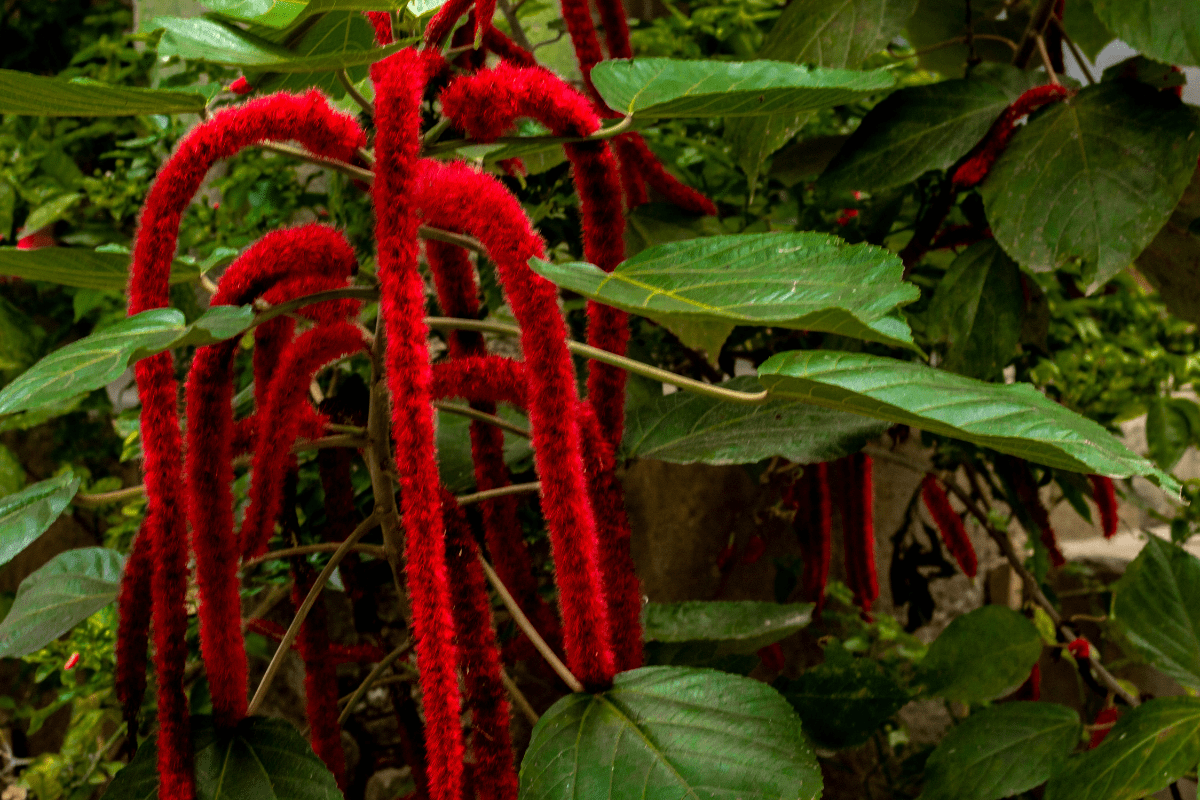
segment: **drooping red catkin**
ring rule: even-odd
[[[969,577],[974,578],[977,573],[977,556],[961,517],[953,510],[948,497],[939,480],[927,474],[921,483],[922,500],[933,518],[945,544],[955,558],[963,572]]]
[[[1093,491],[1093,497],[1098,507],[1100,515],[1102,532],[1105,538],[1112,538],[1117,532],[1119,520],[1117,503],[1114,484],[1110,478],[1098,475],[1088,475]]]
[[[380,311],[386,330],[385,375],[392,402],[391,424],[405,531],[406,573],[426,721],[429,789],[434,800],[460,800],[463,784],[463,736],[459,720],[461,698],[456,671],[457,658],[444,525],[441,512],[433,410],[430,404],[432,375],[427,344],[424,283],[418,268],[417,211],[428,203],[415,173],[420,143],[420,102],[428,78],[443,65],[439,56],[406,49],[371,67],[376,86],[376,177],[372,191],[375,208],[378,270],[381,287]]]
[[[645,186],[645,180],[640,170],[637,154],[629,139],[624,136],[618,136],[613,139],[611,144],[618,157],[621,172],[622,188],[624,193],[626,208],[630,210],[647,203],[649,199]]]
[[[523,408],[527,406],[526,402],[529,376],[524,364],[507,357],[489,354],[485,356],[464,356],[451,361],[434,364],[431,391],[434,399],[462,398],[472,402],[505,402]]]
[[[484,35],[484,45],[487,50],[496,54],[505,62],[517,67],[531,67],[536,66],[537,62],[533,54],[523,48],[501,31],[493,26],[488,28]]]
[[[589,94],[596,102],[599,107],[603,108],[604,104],[592,83],[590,75],[593,67],[603,59],[599,41],[589,6],[588,0],[562,0],[561,7],[564,22],[573,45],[585,86]]]
[[[227,88],[233,93],[240,96],[248,94],[253,91],[253,88],[244,76],[240,76]]]
[[[305,673],[306,717],[310,727],[310,740],[313,750],[335,777],[339,788],[344,792],[346,788],[346,772],[345,755],[341,743],[341,729],[338,723],[338,688],[336,670],[328,637],[327,616],[323,602],[319,600],[312,607],[302,625],[296,641],[296,648],[304,663]],[[292,602],[298,608],[312,587],[315,576],[311,567],[298,559],[293,562],[293,577]]]
[[[1028,464],[1020,461],[1010,473],[1020,503],[1036,528],[1042,543],[1046,548],[1052,565],[1058,567],[1065,564],[1065,558],[1058,545],[1056,534],[1051,525],[1048,511],[1040,498],[1039,492]]]
[[[150,629],[151,605],[147,601],[151,591],[152,545],[145,521],[132,543],[130,554],[124,568],[118,599],[119,618],[116,651],[115,688],[122,710],[122,717],[127,724],[127,731],[134,732],[138,729],[137,721],[146,686],[147,652]]]
[[[630,41],[630,34],[624,6],[621,0],[596,0],[596,5],[605,33],[605,41],[610,59],[628,59],[633,57]]]
[[[1042,105],[1069,97],[1072,93],[1068,87],[1058,84],[1044,84],[1028,90],[1018,97],[999,117],[979,144],[962,160],[952,176],[954,190],[961,191],[974,187],[983,181],[998,158],[1004,151],[1015,132],[1015,123]]]
[[[1098,712],[1091,727],[1091,735],[1089,740],[1088,749],[1095,749],[1103,742],[1118,720],[1121,714],[1120,708],[1116,706],[1108,706]]]
[[[599,544],[583,468],[573,364],[566,346],[567,330],[558,306],[556,287],[526,267],[531,257],[544,257],[544,247],[515,198],[495,178],[476,172],[464,163],[441,163],[428,160],[420,162],[419,177],[411,196],[427,224],[469,234],[481,240],[497,266],[502,284],[521,329],[521,342],[528,378],[528,404],[536,468],[542,484],[542,504],[549,530],[564,625],[564,647],[570,669],[586,686],[607,686],[615,670],[599,554]]]
[[[465,689],[466,705],[472,716],[471,748],[475,757],[474,782],[480,800],[516,800],[518,788],[517,772],[514,766],[510,732],[510,709],[501,673],[501,662],[495,634],[486,580],[478,560],[478,551],[465,514],[452,495],[443,491],[442,502],[447,538],[447,563],[455,579],[453,583],[455,627],[458,634],[459,662]]]
[[[473,8],[468,12],[464,23],[455,29],[450,39],[450,49],[455,50],[466,47],[453,60],[454,66],[465,71],[472,72],[482,68],[486,65],[487,50],[482,47],[474,49],[475,29],[475,12]]]
[[[167,352],[139,361],[135,368],[142,409],[143,466],[149,507],[147,532],[151,533],[154,568],[151,584],[152,611],[158,693],[160,797],[164,800],[190,800],[194,797],[187,703],[183,690],[183,672],[186,659],[186,613],[184,603],[187,581],[186,505],[176,493],[183,484],[181,442],[177,410],[177,390],[171,353]],[[352,118],[332,111],[318,91],[301,96],[276,94],[221,111],[186,135],[171,159],[164,165],[147,195],[134,247],[129,290],[129,315],[168,305],[168,280],[182,214],[214,162],[260,140],[298,140],[313,153],[348,160],[366,139]]]
[[[825,593],[831,561],[832,505],[829,483],[829,467],[825,462],[805,466],[803,474],[785,493],[784,504],[797,512],[793,525],[800,541],[803,560],[802,586],[806,599],[815,603],[818,615],[823,609],[826,597]]]
[[[628,151],[636,166],[649,185],[659,192],[670,202],[689,212],[704,215],[717,215],[717,209],[713,202],[701,193],[681,182],[667,171],[650,149],[640,134],[623,134],[620,138],[628,138]],[[625,150],[622,150],[622,158],[625,158]]]
[[[376,44],[381,47],[385,47],[393,43],[394,39],[392,20],[392,16],[390,12],[384,11],[364,11],[363,13],[374,28]]]
[[[873,518],[873,490],[872,459],[863,452],[845,458],[843,465],[844,486],[841,494],[842,506],[843,534],[848,583],[863,614],[869,616],[872,604],[878,598],[879,592],[875,561]]]

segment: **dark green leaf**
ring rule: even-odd
[[[1024,313],[1024,302],[1019,268],[993,240],[986,240],[972,246],[955,258],[938,286],[927,315],[930,338],[947,342],[946,358],[940,366],[953,372],[982,379],[996,378],[1013,357],[1019,340]]]
[[[1135,49],[1152,58],[1170,64],[1200,66],[1200,4],[1192,2],[1154,2],[1150,0],[1091,0],[1096,15],[1111,32]]]
[[[1152,795],[1195,768],[1200,757],[1200,699],[1189,697],[1163,697],[1149,700],[1137,708],[1126,709],[1100,746],[1069,759],[1063,768],[1050,779],[1044,794],[1045,800],[1134,800]]]
[[[1156,90],[1171,89],[1178,91],[1187,84],[1187,77],[1178,68],[1138,55],[1129,58],[1105,68],[1101,77],[1101,81],[1132,80],[1147,84]]]
[[[807,670],[783,689],[784,695],[800,715],[805,730],[819,746],[834,749],[854,747],[866,742],[876,730],[912,698],[912,694],[896,674],[874,659],[854,657],[839,643],[835,642],[825,648],[825,662]]]
[[[45,116],[121,116],[151,114],[197,113],[205,107],[207,100],[199,93],[147,89],[123,86],[113,86],[95,81],[67,81],[10,70],[0,70],[0,113]]]
[[[281,718],[247,717],[231,730],[217,730],[208,716],[194,716],[191,721],[193,742],[197,800],[342,800],[333,776],[294,727]],[[156,742],[154,736],[142,744],[130,764],[119,772],[103,795],[104,800],[158,800],[158,786]]]
[[[1194,435],[1200,431],[1193,431],[1190,424],[1190,415],[1184,405],[1192,401],[1165,397],[1156,397],[1150,400],[1146,422],[1146,434],[1150,458],[1162,469],[1169,472],[1174,468],[1192,442]]]
[[[471,420],[459,414],[438,411],[437,448],[439,469],[442,483],[448,491],[459,492],[468,490],[476,485],[470,435]],[[515,435],[506,434],[504,448],[506,463],[513,467],[531,456],[532,450],[528,440]],[[506,405],[499,408],[498,415],[507,420],[528,429],[529,423],[525,416]]]
[[[723,234],[725,230],[719,221],[710,216],[697,216],[678,208],[675,204],[653,202],[639,206],[628,212],[626,223],[626,254],[630,257],[653,245]]]
[[[653,246],[628,259],[609,274],[586,263],[552,264],[533,259],[530,267],[558,285],[610,305],[660,321],[687,344],[716,358],[722,343],[736,325],[766,325],[834,333],[913,348],[907,325],[895,316],[896,308],[917,298],[917,288],[902,281],[900,260],[887,250],[864,244],[849,245],[835,236],[807,231],[708,237]]]
[[[1019,687],[1028,677],[1041,652],[1042,640],[1035,626],[1019,613],[1005,606],[987,605],[956,619],[934,640],[920,666],[922,679],[929,694],[965,703],[984,702],[1007,694]]]
[[[68,551],[57,556],[21,582],[11,609],[0,624],[0,657],[13,657],[25,655],[39,650],[116,599],[123,563],[123,556],[114,550],[96,547]]]
[[[58,196],[40,205],[32,210],[26,219],[23,228],[24,234],[30,234],[64,217],[69,209],[84,198],[82,193],[66,193]]]
[[[960,439],[1049,466],[1082,473],[1124,477],[1135,475],[1148,475],[1169,491],[1179,491],[1176,480],[1128,450],[1122,443],[1097,424],[1050,400],[1028,384],[990,384],[911,362],[858,353],[823,351],[778,353],[758,368],[760,382],[775,395],[918,427],[931,432]]]
[[[1013,702],[979,710],[950,730],[926,763],[925,784],[922,800],[991,800],[1018,795],[1043,783],[1058,769],[1080,739],[1081,725],[1076,711],[1050,702]]]
[[[1054,104],[1021,128],[980,187],[996,240],[1024,267],[1044,272],[1077,258],[1082,261],[1085,277],[1100,284],[1125,267],[1146,247],[1169,218],[1188,183],[1200,152],[1200,136],[1195,136],[1200,114],[1174,97],[1133,82],[1119,81],[1087,87],[1069,101]]]
[[[593,69],[592,80],[607,104],[615,110],[645,118],[754,116],[782,112],[812,111],[844,104],[892,88],[895,79],[887,69],[864,72],[815,68],[773,61],[729,62],[656,58],[603,61]]]
[[[1070,4],[1064,7],[1063,18],[1063,25],[1067,33],[1088,59],[1094,61],[1103,48],[1115,38],[1096,15],[1092,0],[1072,0]]]
[[[981,140],[998,117],[1020,94],[1038,83],[1037,74],[1000,64],[981,64],[968,79],[958,79],[898,90],[871,110],[820,178],[822,187],[873,191],[909,183],[928,171],[948,169]]]
[[[1127,568],[1123,576],[1114,584],[1111,619],[1141,657],[1183,685],[1200,690],[1200,560],[1179,547],[1151,535],[1140,554]]]
[[[1193,173],[1191,181],[1167,222],[1136,261],[1136,267],[1159,291],[1163,301],[1172,313],[1191,322],[1200,323],[1200,167]]]
[[[676,603],[650,603],[645,606],[642,620],[645,639],[666,642],[717,641],[719,651],[727,653],[751,653],[783,639],[808,625],[812,616],[813,604],[783,604],[747,601],[688,601]]]
[[[0,565],[6,564],[26,547],[43,534],[61,514],[78,490],[81,481],[68,471],[57,477],[39,482],[18,492],[0,498]]]
[[[916,10],[909,21],[904,38],[917,50],[924,50],[917,63],[923,68],[953,78],[962,77],[970,54],[966,43],[946,46],[950,40],[964,36],[967,32],[965,5],[961,0],[919,0]],[[1028,8],[1011,5],[1002,0],[974,0],[971,4],[971,27],[974,33],[1005,37],[1013,41],[1020,40],[1029,19]],[[1012,49],[1001,41],[977,38],[974,43],[976,56],[986,62],[1010,63],[1013,54]],[[998,19],[1003,11],[1004,20]]]
[[[616,675],[612,689],[602,693],[570,695],[558,701],[539,719],[521,766],[521,800],[564,800],[581,797],[590,800],[664,800],[668,798],[764,800],[815,800],[822,792],[820,769],[792,708],[777,692],[763,683],[717,671],[674,667],[647,667]]]
[[[288,47],[296,57],[314,58],[322,56],[334,57],[343,53],[375,51],[376,47],[374,29],[368,20],[359,11],[337,11],[323,14],[303,35],[301,39]],[[262,94],[283,90],[299,93],[315,86],[333,99],[340,99],[345,96],[345,90],[335,71],[288,73],[248,77],[249,82]],[[359,66],[348,69],[349,81],[356,83],[367,77],[367,67]]]
[[[627,414],[623,447],[627,457],[648,458],[677,463],[740,464],[754,463],[773,456],[780,456],[796,463],[813,463],[830,461],[860,450],[867,441],[880,435],[886,430],[888,424],[866,417],[827,409],[800,402],[781,400],[758,405],[731,403],[688,392],[677,392],[636,408]],[[747,392],[761,391],[761,386],[753,377],[734,378],[722,385],[726,388]]]
[[[128,281],[130,258],[128,254],[97,251],[83,248],[49,247],[32,250],[19,250],[14,247],[1,247],[0,252],[0,275],[13,276],[29,280],[37,280],[90,289],[123,291]],[[201,272],[196,266],[177,260],[172,263],[171,284],[188,282],[197,278]]]

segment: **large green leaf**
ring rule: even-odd
[[[945,361],[940,365],[947,370],[982,379],[996,378],[1014,356],[1021,332],[1024,315],[1024,303],[1019,266],[993,241],[987,240],[973,245],[954,259],[938,286],[927,315],[929,338],[945,342],[947,346]]]
[[[897,307],[915,300],[919,290],[903,281],[900,259],[886,250],[865,244],[849,245],[833,235],[811,232],[780,232],[707,237],[653,246],[628,259],[609,274],[587,263],[552,264],[533,259],[530,267],[558,285],[602,302],[661,322],[688,345],[700,349],[715,359],[724,340],[736,325],[764,325],[829,332],[900,346],[913,347],[907,325],[895,316]]]
[[[1101,284],[1126,267],[1147,246],[1171,215],[1193,173],[1200,150],[1200,113],[1172,96],[1132,81],[1115,81],[1087,87],[1071,100],[1050,106],[1020,130],[980,187],[995,238],[1021,266],[1038,271],[1050,270],[1076,259],[1083,261],[1084,276]]]
[[[958,39],[967,33],[966,4],[960,0],[919,0],[916,10],[908,22],[904,37],[912,47],[921,52],[918,63],[923,68],[953,78],[962,77],[970,55],[967,44],[950,44],[951,40]],[[1028,4],[1014,5],[1002,0],[973,0],[970,6],[972,31],[990,36],[1002,36],[1012,41],[1019,41],[1029,20]],[[975,39],[974,46],[976,56],[986,62],[1010,63],[1013,54],[1009,46],[994,39]]]
[[[1144,548],[1114,585],[1111,618],[1139,655],[1183,685],[1200,690],[1200,560],[1181,548],[1151,535]]]
[[[1200,4],[1186,0],[1182,2],[1156,2],[1152,0],[1091,0],[1096,15],[1111,32],[1144,55],[1169,64],[1200,66]]]
[[[1099,53],[1115,38],[1113,34],[1096,15],[1092,0],[1073,0],[1070,4],[1064,7],[1062,23],[1067,33],[1088,59],[1095,61]]]
[[[324,56],[336,57],[340,54],[358,52],[364,53],[376,50],[374,28],[359,11],[336,11],[323,14],[289,49],[298,57],[313,58]],[[335,71],[318,72],[297,72],[247,76],[250,83],[259,91],[263,93],[285,90],[299,93],[315,86],[333,99],[344,98],[345,90]],[[349,79],[353,84],[367,78],[367,66],[356,66],[347,70]]]
[[[1126,710],[1101,744],[1096,748],[1071,758],[1050,780],[1044,794],[1045,800],[1134,800],[1152,795],[1195,768],[1200,757],[1200,699],[1192,697],[1164,697],[1150,700],[1136,708]]]
[[[49,247],[32,250],[20,250],[14,247],[0,247],[0,275],[13,276],[29,280],[37,280],[90,289],[123,291],[128,281],[130,258],[128,254],[97,251],[83,248]],[[196,265],[177,260],[172,263],[171,284],[188,282],[197,278],[201,271]]]
[[[856,69],[870,55],[882,49],[901,31],[916,5],[916,0],[794,0],[786,6],[757,54],[757,58],[836,69]],[[731,143],[738,163],[753,181],[763,161],[790,140],[808,120],[810,112],[779,113],[765,118],[732,120],[726,124],[726,137]]]
[[[644,607],[642,621],[645,640],[674,643],[697,641],[717,642],[720,653],[753,653],[806,627],[811,622],[813,605],[808,603],[791,604],[745,601],[687,601],[676,603],[649,603]]]
[[[1193,421],[1197,414],[1195,402],[1184,398],[1159,397],[1149,399],[1145,428],[1149,456],[1162,470],[1171,472],[1200,432],[1200,425],[1194,430]]]
[[[822,790],[821,772],[793,709],[775,690],[758,681],[711,670],[674,667],[649,667],[618,674],[610,691],[570,695],[556,702],[536,724],[520,770],[522,800],[663,800],[685,798],[692,800],[780,800],[816,800]]]
[[[26,547],[43,534],[61,514],[78,490],[80,480],[68,471],[57,477],[39,482],[20,491],[0,498],[0,565],[6,564]]]
[[[1169,491],[1178,491],[1177,481],[1136,455],[1098,424],[1051,401],[1030,385],[987,383],[916,363],[865,354],[824,351],[793,351],[775,355],[758,368],[760,382],[775,395],[918,427],[927,431],[964,440],[1045,465],[1076,472],[1122,477],[1147,474]]]
[[[777,455],[796,463],[813,463],[830,461],[860,450],[867,441],[882,434],[888,426],[878,420],[789,400],[778,400],[759,405],[732,403],[689,392],[677,392],[635,408],[627,413],[623,448],[626,456],[654,459],[676,463],[739,464],[754,463]],[[761,384],[747,375],[722,383],[725,388],[747,392],[761,391]]]
[[[152,30],[162,28],[164,32],[158,48],[159,56],[177,55],[183,58],[270,72],[320,72],[373,63],[403,47],[405,43],[397,43],[386,48],[354,49],[308,56],[299,55],[267,40],[256,37],[237,28],[204,18],[157,17],[147,27]]]
[[[253,309],[249,306],[218,306],[210,309],[192,324],[186,324],[181,311],[171,308],[149,310],[121,321],[51,353],[0,390],[0,415],[51,405],[104,386],[118,378],[132,362],[177,346],[208,344],[230,338],[247,329],[253,322]]]
[[[926,762],[925,787],[920,800],[991,800],[1018,795],[1043,783],[1057,770],[1078,742],[1081,731],[1080,719],[1073,709],[1047,702],[1013,702],[979,710],[950,730]]]
[[[209,716],[193,716],[191,720],[197,800],[342,800],[335,779],[298,731],[285,720],[255,716],[243,719],[234,729],[218,730]],[[156,739],[152,737],[140,745],[133,760],[117,774],[103,795],[104,800],[158,800],[158,785]]]
[[[0,624],[0,657],[17,657],[39,650],[116,599],[124,558],[115,550],[96,547],[68,551],[57,556],[21,582],[11,609]]]
[[[984,702],[1010,693],[1026,680],[1042,649],[1042,640],[1035,626],[1019,613],[1005,606],[988,605],[955,619],[932,643],[921,665],[921,678],[929,694],[965,703]]]
[[[851,102],[891,88],[895,80],[888,70],[856,71],[814,68],[772,61],[734,62],[656,58],[631,59],[603,61],[592,70],[592,81],[608,105],[618,111],[644,118],[755,116],[783,112],[793,113],[823,109]]]
[[[205,96],[197,93],[115,86],[95,81],[68,81],[4,69],[0,73],[0,113],[43,116],[121,116],[151,114],[197,113],[203,110],[206,104]]]
[[[1038,83],[1037,74],[1000,64],[981,64],[968,78],[900,89],[889,96],[871,110],[827,168],[819,183],[823,187],[874,191],[909,183],[928,171],[947,169],[979,142],[1006,107],[1022,93]]]
[[[1167,308],[1174,314],[1193,323],[1200,323],[1200,167],[1198,167],[1179,202],[1167,222],[1137,259],[1136,267],[1158,290]]]

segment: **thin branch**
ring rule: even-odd
[[[364,286],[354,286],[321,292],[297,298],[271,306],[259,305],[260,311],[251,324],[250,328],[256,327],[276,317],[287,314],[308,306],[331,300],[346,299],[377,300],[379,296],[378,288]]]
[[[434,401],[433,406],[439,410],[489,424],[524,438],[529,439],[532,435],[529,430],[503,419],[498,416],[477,410],[470,407],[443,401]]]
[[[341,561],[352,549],[364,535],[380,523],[380,517],[373,512],[344,540],[314,582],[308,594],[300,606],[282,639],[247,709],[247,716],[254,715],[262,705],[271,684],[293,644],[307,615],[319,597],[325,585]]]
[[[518,626],[528,637],[538,651],[553,670],[574,693],[583,693],[584,687],[559,658],[541,636],[487,561],[480,554],[478,558],[488,580]]]
[[[932,52],[959,44],[965,44],[969,42],[967,36],[961,36],[937,43],[915,51],[907,55],[897,57],[903,60],[920,56]],[[1015,52],[1018,47],[1017,43],[1006,37],[998,35],[975,33],[971,38],[976,41],[981,40],[1001,42],[1006,45]]]
[[[510,29],[512,38],[516,43],[526,50],[532,52],[533,48],[526,33],[522,27],[516,13],[516,8],[507,0],[497,0],[497,3]]]
[[[469,505],[505,496],[537,492],[541,492],[541,481],[528,483],[514,484],[455,497],[460,506]]]
[[[339,160],[326,158],[292,146],[269,143],[260,143],[258,146],[266,150],[291,157],[340,172],[354,178],[372,184],[374,177],[374,173]]]
[[[1054,85],[1061,85],[1054,70],[1043,36],[1040,33],[1035,39],[1038,50],[1045,69],[1049,78],[1050,83]]]
[[[292,547],[269,551],[262,555],[245,561],[242,565],[243,570],[268,561],[318,553],[335,552],[343,545],[339,542],[326,542]],[[351,548],[352,552],[364,553],[380,559],[385,558],[384,548],[380,546],[360,543]]]
[[[620,122],[607,128],[603,127],[590,135],[582,137],[532,136],[499,137],[486,143],[468,139],[452,140],[429,146],[424,150],[423,155],[431,157],[447,153],[451,153],[461,147],[480,144],[517,145],[560,144],[607,140],[625,132],[632,126],[632,115],[627,115]]]
[[[1053,15],[1053,9],[1057,0],[1039,0],[1038,4],[1033,13],[1013,57],[1012,64],[1022,69],[1026,68],[1036,49],[1036,42],[1035,37],[1043,34],[1049,20]]]
[[[366,693],[383,672],[394,662],[406,654],[414,646],[415,640],[411,639],[393,650],[378,663],[374,667],[365,679],[347,699],[346,704],[339,717],[338,726],[343,725],[353,712],[353,708]]]
[[[144,483],[136,486],[110,492],[95,494],[77,494],[71,501],[74,505],[85,508],[94,508],[110,504],[123,502],[139,498],[145,495],[145,488]]]
[[[336,75],[339,81],[347,93],[360,108],[369,116],[374,116],[374,109],[372,104],[355,88],[344,68],[337,71]]]
[[[1068,46],[1077,64],[1090,85],[1094,85],[1096,81],[1087,63],[1086,58],[1072,38],[1070,37],[1062,23],[1056,16],[1052,15],[1051,22],[1056,28],[1063,40]]]
[[[473,237],[424,225],[418,227],[418,235],[422,238],[435,240],[459,246],[482,255],[487,255],[487,249],[481,242]]]
[[[404,538],[400,528],[399,514],[396,504],[396,492],[391,469],[394,465],[391,449],[390,402],[384,365],[385,341],[385,330],[383,326],[383,313],[379,313],[376,322],[375,339],[371,352],[372,365],[368,417],[368,431],[370,443],[364,454],[371,482],[375,512],[379,517],[387,561],[392,572],[398,598],[404,599],[405,578],[403,556]]]
[[[505,688],[509,693],[513,700],[514,704],[531,725],[536,725],[539,719],[537,712],[504,667],[501,665],[501,680]]]

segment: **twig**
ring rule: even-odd
[[[967,36],[960,36],[925,47],[903,56],[895,56],[902,60],[917,57],[932,52],[959,44],[965,44],[969,42]],[[1008,46],[1015,52],[1018,47],[1017,43],[1006,37],[998,35],[975,33],[969,38],[976,40],[997,41]]]
[[[105,754],[109,751],[122,735],[126,734],[127,724],[123,721],[110,738],[104,743],[94,756],[90,759],[90,763],[88,768],[80,778],[67,787],[68,793],[78,787],[84,786],[95,771]]]
[[[472,494],[462,495],[455,498],[460,506],[473,504],[500,497],[541,491],[541,481],[535,482],[510,485],[477,492]]]
[[[374,109],[372,104],[355,88],[344,68],[337,71],[337,78],[347,93],[362,109],[368,116],[374,116]]]
[[[395,661],[407,653],[414,645],[415,641],[411,637],[408,641],[393,650],[378,663],[374,667],[365,679],[347,699],[345,707],[339,716],[338,722],[339,726],[343,724],[353,712],[353,708],[361,698],[367,692],[378,677]]]
[[[497,3],[510,29],[513,40],[525,50],[532,52],[533,48],[526,33],[522,27],[516,13],[516,8],[507,0],[497,0]]]
[[[481,242],[473,237],[424,225],[418,227],[418,235],[422,238],[440,241],[459,246],[482,255],[487,255],[487,250]]]
[[[527,439],[531,438],[531,432],[520,426],[503,419],[498,416],[477,410],[469,407],[442,401],[436,401],[432,404],[439,410],[489,424]]]
[[[1077,63],[1084,75],[1090,85],[1094,85],[1096,81],[1088,65],[1085,57],[1079,48],[1067,32],[1061,21],[1056,16],[1052,15],[1050,20],[1068,46]]]
[[[262,555],[245,561],[241,566],[245,569],[269,561],[316,553],[335,552],[341,547],[342,542],[324,542],[273,550]],[[376,558],[385,558],[384,548],[377,545],[363,544],[357,544],[351,550],[355,552],[368,554]]]
[[[145,493],[144,483],[139,485],[110,492],[94,494],[77,494],[71,501],[74,505],[85,508],[94,508],[109,504],[118,503],[142,497]]]
[[[480,554],[478,558],[488,580],[516,623],[553,670],[575,694],[584,692],[584,687],[559,658],[541,636],[487,561]]]
[[[269,143],[260,143],[258,146],[266,150],[291,157],[331,169],[368,183],[373,183],[374,173],[339,160],[326,158],[292,146]]]
[[[1056,85],[1060,85],[1060,83],[1054,69],[1042,35],[1038,34],[1035,39],[1039,53],[1051,84]]]
[[[607,140],[625,132],[632,126],[632,115],[628,115],[615,125],[600,129],[590,135],[582,137],[530,136],[499,137],[485,144],[513,145],[563,144]],[[485,143],[464,139],[447,141],[426,148],[423,155],[432,157],[443,153],[452,152],[461,147]]]
[[[1043,33],[1049,20],[1053,15],[1053,10],[1056,0],[1039,0],[1038,4],[1033,13],[1013,57],[1012,64],[1022,69],[1026,68],[1037,46],[1035,38]]]
[[[521,690],[505,669],[501,665],[501,681],[512,698],[517,709],[524,715],[531,725],[536,725],[539,719],[539,717],[537,713]]]
[[[380,313],[376,319],[375,341],[371,353],[372,362],[370,399],[368,413],[368,431],[370,444],[364,454],[371,482],[375,512],[379,517],[387,561],[392,572],[398,598],[405,598],[404,589],[403,534],[400,529],[399,514],[396,505],[396,492],[392,474],[388,472],[394,464],[391,453],[390,404],[384,366],[385,334],[383,323],[384,314]]]
[[[242,628],[243,634],[247,631],[251,620],[265,617],[276,604],[290,592],[293,581],[289,580],[271,588],[263,599],[242,621]]]
[[[375,513],[371,513],[340,545],[316,579],[293,619],[282,639],[247,709],[247,716],[254,715],[263,703],[270,686],[297,636],[304,621],[333,572],[344,557],[364,535],[380,523],[380,517]]]

